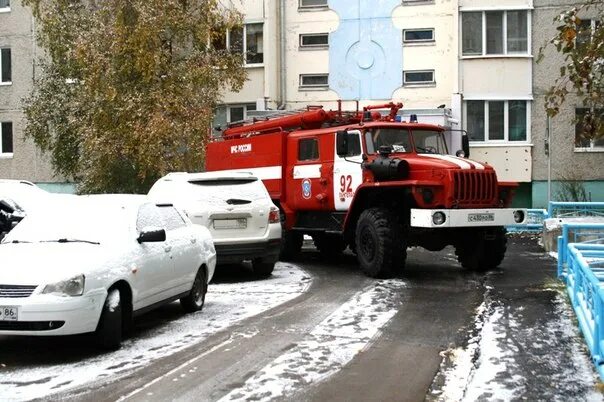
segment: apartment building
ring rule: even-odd
[[[49,191],[62,192],[74,192],[74,185],[53,174],[49,161],[36,147],[31,140],[25,140],[23,135],[24,117],[21,104],[24,97],[28,95],[32,88],[36,72],[35,60],[39,53],[34,40],[35,30],[35,22],[29,9],[22,6],[20,0],[0,0],[0,137],[0,178],[19,179],[32,181]]]

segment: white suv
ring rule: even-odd
[[[193,222],[207,227],[212,234],[217,253],[217,264],[239,263],[245,260],[251,260],[254,273],[260,276],[269,276],[272,272],[279,255],[281,240],[281,227],[279,210],[274,204],[261,180],[249,173],[231,173],[210,172],[206,173],[171,173],[158,180],[149,191],[149,196],[157,202],[172,202],[182,208]]]

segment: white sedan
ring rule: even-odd
[[[211,236],[206,228],[192,224],[188,218],[170,204],[156,205],[143,196],[117,195],[98,195],[62,200],[61,205],[49,205],[49,209],[36,209],[0,242],[0,335],[62,335],[94,332],[100,346],[111,349],[119,347],[123,332],[129,327],[132,317],[165,303],[179,299],[186,312],[202,310],[208,285],[215,271],[216,254]]]

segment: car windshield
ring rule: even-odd
[[[67,203],[67,205],[55,206],[37,210],[33,213],[29,214],[3,239],[1,243],[54,242],[64,243],[73,242],[106,243],[124,242],[130,232],[129,215],[124,207],[112,206],[104,206],[99,204],[91,205],[80,205],[80,203]]]
[[[408,129],[388,128],[375,128],[365,133],[365,136],[367,151],[370,154],[378,152],[381,146],[390,146],[393,152],[401,153],[411,152],[412,148]]]
[[[443,135],[441,131],[429,130],[413,130],[412,134],[413,136],[416,152],[420,154],[448,154],[446,144],[444,140]]]
[[[152,188],[149,193],[150,196],[159,199],[169,196],[171,200],[184,201],[190,200],[201,201],[211,204],[224,205],[225,202],[229,204],[245,204],[260,200],[264,200],[268,199],[268,194],[262,182],[255,177],[218,177],[214,178],[190,178],[186,181],[187,185],[182,185],[181,181],[166,180],[158,181]]]

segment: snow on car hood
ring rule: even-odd
[[[56,282],[81,274],[85,275],[108,263],[107,256],[109,254],[106,246],[84,243],[22,243],[16,244],[6,243],[0,245],[0,284],[9,285],[37,285]]]

